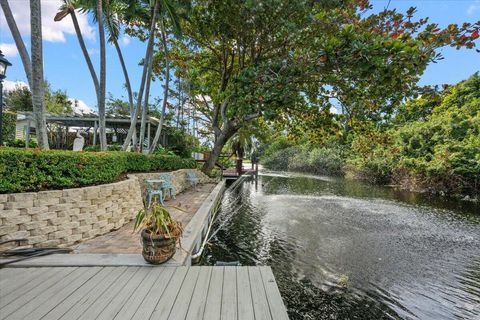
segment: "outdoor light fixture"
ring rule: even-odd
[[[5,79],[6,75],[6,71],[8,66],[11,66],[11,63],[6,59],[4,57],[1,50],[0,51],[0,146],[3,146],[3,79]]]

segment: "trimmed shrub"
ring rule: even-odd
[[[126,172],[144,172],[148,171],[175,170],[183,168],[196,168],[196,162],[192,159],[183,159],[177,156],[151,155],[145,155],[136,153],[118,152],[99,152],[45,151],[30,149],[25,150],[10,148],[0,148],[0,193],[8,193],[79,187],[113,182],[120,179]]]

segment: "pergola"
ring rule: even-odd
[[[77,114],[65,114],[61,115],[55,114],[47,114],[46,117],[47,128],[49,132],[49,139],[53,142],[52,146],[59,149],[68,147],[69,143],[69,134],[81,130],[87,134],[85,140],[96,146],[98,139],[98,124],[99,120],[98,115],[93,113],[87,114]],[[114,116],[107,116],[106,121],[107,137],[108,143],[123,143],[131,123],[131,116],[116,115]],[[32,112],[20,112],[17,114],[16,133],[16,138],[21,139],[25,139],[27,146],[33,129],[35,129],[35,120]],[[147,115],[146,124],[146,139],[145,143],[148,150],[149,147],[159,123],[159,119]],[[164,146],[166,141],[165,131],[162,130],[161,142]],[[137,121],[137,133],[140,129],[140,118]]]

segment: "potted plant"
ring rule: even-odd
[[[139,211],[136,217],[134,227],[134,231],[138,231],[141,230],[141,237],[143,246],[142,255],[147,262],[154,264],[161,264],[167,261],[175,254],[176,248],[176,244],[182,234],[183,230],[181,223],[175,220],[171,217],[170,213],[166,207],[154,201],[150,209],[143,209]]]

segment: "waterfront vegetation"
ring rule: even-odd
[[[276,141],[268,146],[264,152],[263,163],[268,169],[308,172],[319,174],[348,175],[374,183],[399,185],[407,189],[427,191],[452,195],[472,195],[478,197],[480,185],[480,75],[476,74],[454,86],[417,97],[402,104],[387,117],[377,120],[360,116],[348,119],[342,115],[332,116],[330,124],[331,130],[327,133],[314,135],[318,142],[310,136],[301,133],[278,137]]]
[[[231,1],[109,0],[67,0],[59,9],[53,20],[72,23],[94,85],[97,101],[100,146],[88,146],[86,150],[131,150],[135,153],[176,154],[184,158],[199,149],[211,151],[202,170],[209,175],[217,163],[230,161],[221,158],[222,153],[235,154],[238,158],[262,156],[266,168],[311,172],[318,174],[349,175],[375,183],[401,185],[406,188],[451,194],[466,194],[478,196],[480,166],[479,161],[479,74],[455,86],[433,87],[419,85],[419,80],[429,65],[443,58],[440,51],[444,47],[475,50],[479,42],[480,21],[441,25],[419,16],[416,9],[398,10],[387,7],[377,11],[368,0],[326,1]],[[8,0],[0,0],[1,5],[23,63],[30,90],[23,87],[7,95],[8,112],[30,110],[34,113],[36,140],[40,149],[58,147],[52,142],[54,134],[47,132],[44,112],[69,113],[73,107],[65,91],[52,90],[43,79],[41,33],[35,32],[32,37],[31,59],[16,28],[15,16],[11,14]],[[106,41],[115,47],[125,80],[126,100],[106,94]],[[125,64],[119,38],[124,35],[137,38],[145,44],[138,90],[130,83],[129,66]],[[76,18],[77,14],[88,14],[98,26],[99,66],[94,65],[85,46],[82,31]],[[34,182],[12,182],[10,191],[33,190],[51,185],[55,187],[77,185],[85,182],[35,177]],[[114,116],[130,116],[129,127],[119,145],[106,127],[105,118]],[[132,156],[115,156],[117,168],[100,174],[109,178],[84,179],[95,183],[116,178],[127,170],[123,160]],[[146,143],[146,116],[158,116],[159,122],[151,143]],[[31,0],[32,30],[42,12],[38,0]],[[54,155],[49,153],[30,160],[36,153],[27,151],[25,161],[40,163]],[[173,137],[166,146],[159,146],[160,135],[168,129]],[[80,159],[100,159],[103,155],[71,155],[66,163]],[[155,82],[163,83],[158,97],[153,96]],[[14,140],[11,123],[8,131],[12,146],[21,146]],[[8,150],[2,154],[14,154]]]
[[[171,171],[184,168],[195,168],[197,163],[192,159],[183,159],[177,156],[167,155],[147,155],[131,152],[121,152],[117,151],[105,152],[86,152],[58,151],[54,150],[46,151],[31,149],[0,148],[0,193],[8,193],[79,187],[98,184],[109,183],[122,179],[124,174],[131,172]]]

